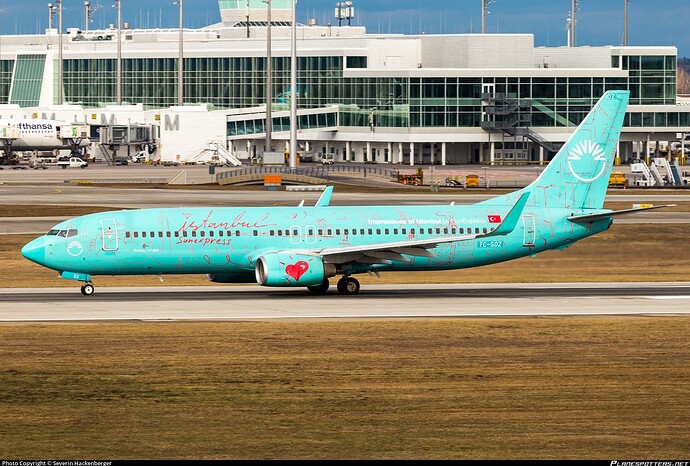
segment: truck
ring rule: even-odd
[[[57,161],[57,165],[63,169],[70,168],[80,168],[84,169],[84,168],[88,167],[88,163],[80,158],[76,157],[70,157],[68,158],[63,158]]]

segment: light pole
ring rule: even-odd
[[[121,105],[122,99],[122,53],[121,30],[121,0],[115,0],[114,8],[117,8],[117,26],[118,30],[117,51],[117,67],[116,90],[116,101],[117,105]]]
[[[571,11],[570,33],[571,39],[571,47],[576,47],[576,14],[579,9],[579,0],[572,0]]]
[[[178,106],[182,106],[184,101],[184,81],[183,77],[184,69],[184,54],[183,50],[184,46],[183,33],[183,0],[178,0],[173,3],[179,5],[179,46],[178,69]]]
[[[294,169],[297,165],[297,113],[296,108],[297,94],[296,83],[297,65],[296,42],[296,6],[297,0],[292,0],[292,12],[291,51],[291,78],[290,82],[291,88],[290,125],[290,150],[289,148],[290,157],[289,166]]]
[[[55,14],[56,6],[52,3],[48,3],[49,16],[48,29],[48,47],[50,50],[52,43],[51,36],[52,34],[53,22]]]
[[[89,27],[90,17],[91,12],[90,8],[90,4],[89,0],[84,2],[85,8],[85,25],[84,30],[88,32]]]
[[[265,126],[266,136],[265,151],[269,152],[271,151],[272,137],[272,77],[272,64],[271,41],[271,0],[265,0],[267,7],[267,50],[266,73],[267,77],[266,90],[266,122]]]
[[[58,88],[57,105],[63,105],[63,59],[62,26],[62,0],[57,0],[58,20],[59,51],[58,56]]]
[[[490,12],[488,8],[490,4],[494,3],[496,1],[494,0],[481,0],[482,2],[482,12],[481,19],[482,17],[481,27],[481,31],[483,35],[485,32],[485,16],[489,14],[490,14]]]
[[[630,2],[630,0],[624,0],[624,28],[623,45],[626,46],[628,45],[628,6]]]

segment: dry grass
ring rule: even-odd
[[[537,319],[314,322],[53,324],[0,326],[3,350],[0,354],[0,407],[2,414],[0,454],[3,458],[138,459],[517,459],[686,458],[690,453],[688,400],[690,396],[690,318],[558,318]]]
[[[66,216],[64,217],[78,216],[107,211],[114,210],[112,207],[96,206],[53,205],[22,205],[0,204],[0,217],[33,217],[56,216]]]
[[[461,270],[437,272],[414,272],[382,273],[382,280],[363,275],[359,276],[363,284],[372,283],[441,283],[524,282],[622,281],[685,281],[690,279],[690,255],[686,254],[688,237],[688,226],[683,224],[620,224],[613,226],[611,230],[579,242],[564,251],[547,251],[534,258],[525,258],[484,267]],[[57,278],[55,272],[36,265],[21,257],[20,248],[32,239],[34,235],[3,235],[0,245],[0,258],[5,276],[11,278],[2,284],[6,287],[48,287],[61,286],[74,287],[75,283]],[[156,276],[116,277],[95,277],[96,286],[211,285],[203,275],[166,275],[162,284]]]

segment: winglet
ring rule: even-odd
[[[497,236],[506,235],[512,232],[516,228],[530,194],[529,191],[522,194],[518,200],[508,213],[504,219],[496,229],[484,235],[479,236]]]
[[[318,201],[316,202],[315,207],[322,207],[329,206],[333,190],[333,186],[327,186],[325,190],[323,192]]]

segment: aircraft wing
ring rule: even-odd
[[[610,218],[617,216],[637,213],[645,211],[675,206],[675,204],[667,204],[669,205],[664,205],[644,207],[614,211],[592,214],[578,215],[567,217],[567,220],[577,223],[588,223],[603,219]]]
[[[410,259],[404,256],[436,257],[430,250],[441,244],[471,240],[477,238],[483,238],[506,235],[513,231],[517,225],[530,193],[524,193],[497,227],[485,233],[470,234],[381,243],[331,248],[326,248],[315,252],[328,262],[337,264],[356,261],[361,263],[372,264],[390,263],[392,261],[410,262]]]

